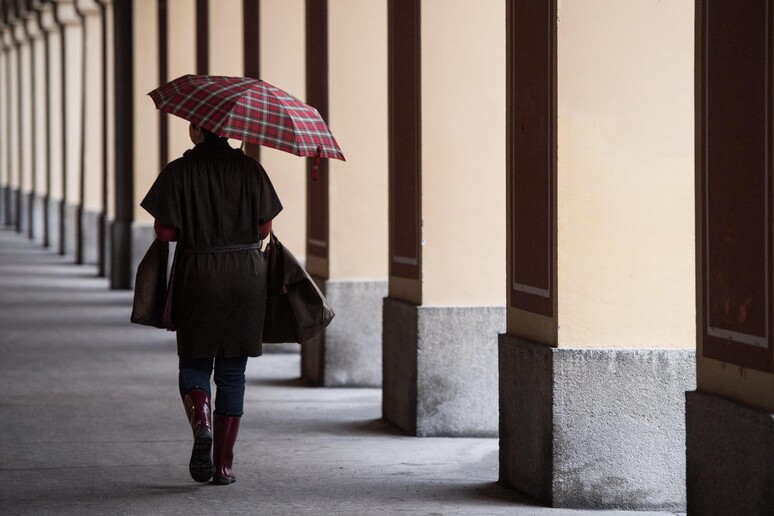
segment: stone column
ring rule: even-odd
[[[100,5],[94,0],[77,0],[77,7],[81,18],[83,39],[85,46],[82,72],[84,81],[82,95],[85,100],[81,114],[83,129],[83,138],[79,152],[81,158],[80,183],[81,210],[80,225],[80,255],[82,263],[98,265],[100,257],[100,236],[101,230],[100,219],[104,211],[103,183],[104,179],[104,141],[102,137],[104,133],[103,120],[104,99],[103,70],[104,63],[103,54],[106,50],[103,46],[103,24]]]
[[[31,238],[32,233],[31,203],[33,176],[33,153],[32,141],[34,93],[32,71],[34,59],[31,34],[27,31],[27,12],[26,8],[18,13],[18,17],[14,25],[15,38],[18,44],[18,62],[16,78],[18,86],[19,118],[18,123],[19,153],[19,183],[17,213],[17,230]]]
[[[394,0],[388,1],[389,111],[390,128],[389,167],[389,294],[383,305],[383,417],[408,434],[422,436],[492,436],[497,434],[497,334],[505,329],[503,282],[505,278],[505,196],[505,45],[504,2],[490,2],[484,10],[481,3],[470,0],[426,0],[422,1]]]
[[[259,5],[257,34],[259,77],[301,99],[306,99],[305,68],[305,0],[260,0]],[[259,151],[259,160],[269,176],[281,200],[284,210],[274,219],[273,228],[277,236],[294,254],[299,260],[306,261],[306,160],[285,152],[262,146]],[[300,347],[297,343],[264,345],[264,352],[300,352]],[[252,35],[246,27],[244,36],[247,42]]]
[[[337,314],[332,324],[318,336],[302,345],[302,375],[309,383],[320,386],[380,386],[382,377],[381,335],[382,321],[382,300],[387,294],[387,216],[388,212],[387,163],[387,4],[378,1],[332,0],[326,2],[307,2],[308,101],[320,110],[327,108],[326,119],[346,157],[346,162],[328,160],[317,184],[308,180],[307,264],[309,272],[317,278]]]
[[[41,5],[27,15],[27,31],[31,38],[32,70],[33,84],[31,89],[32,99],[32,132],[31,136],[32,172],[32,192],[30,202],[31,237],[43,245],[48,245],[47,230],[47,201],[48,193],[47,179],[48,157],[47,93],[47,60],[46,35],[42,29],[40,22]]]
[[[132,70],[133,82],[133,105],[132,114],[134,122],[133,135],[133,186],[132,261],[131,268],[133,280],[137,266],[154,238],[153,218],[139,205],[160,171],[160,152],[159,115],[147,93],[159,86],[159,49],[158,0],[141,0],[132,2],[134,23],[133,38],[133,46],[134,62]]]
[[[167,45],[168,53],[166,61],[167,65],[167,79],[171,80],[186,74],[196,72],[196,35],[194,30],[196,13],[196,0],[173,0],[167,2]],[[193,147],[188,132],[188,122],[176,116],[161,114],[162,117],[166,117],[168,126],[168,161],[178,158],[187,150]]]
[[[19,202],[20,192],[20,169],[21,165],[19,133],[20,129],[19,88],[18,84],[20,55],[19,46],[15,34],[14,20],[12,15],[8,22],[7,29],[3,35],[7,50],[8,48],[5,72],[5,83],[3,87],[7,92],[6,97],[7,105],[2,107],[6,110],[6,138],[7,158],[6,162],[8,178],[8,213],[7,224],[18,231],[21,223]]]
[[[63,215],[64,209],[64,187],[63,132],[63,91],[62,72],[63,68],[62,49],[62,31],[56,21],[54,5],[47,3],[41,11],[40,24],[46,35],[46,79],[47,149],[47,171],[47,200],[45,208],[47,209],[47,245],[63,255],[64,251]]]
[[[684,391],[694,386],[694,278],[692,37],[693,7],[690,3],[645,1],[543,2],[508,0],[508,228],[508,328],[499,345],[500,481],[552,507],[683,510],[685,503]]]
[[[127,289],[132,287],[133,278],[132,255],[132,227],[135,207],[134,164],[135,144],[135,127],[137,123],[148,122],[147,118],[135,122],[135,84],[134,71],[136,61],[147,57],[139,50],[146,50],[146,46],[135,51],[136,44],[135,27],[137,23],[134,9],[135,3],[130,0],[114,0],[112,12],[112,28],[114,33],[113,88],[115,107],[115,116],[113,121],[115,145],[112,157],[115,169],[112,207],[115,213],[111,224],[110,245],[110,286],[114,289]],[[151,120],[148,127],[153,133],[155,126]],[[142,2],[141,6],[147,9],[149,2]]]
[[[62,124],[63,130],[58,136],[62,141],[63,181],[63,189],[62,236],[64,245],[60,247],[61,253],[73,257],[76,262],[82,261],[80,236],[82,205],[82,165],[81,147],[83,138],[82,129],[83,124],[82,113],[84,102],[82,91],[84,86],[82,72],[84,52],[83,35],[83,28],[74,0],[57,0],[55,14],[61,33],[61,52],[62,58],[61,83],[63,107],[62,112]]]
[[[714,2],[696,2],[696,139],[697,391],[687,392],[687,492],[689,513],[707,515],[738,514],[770,514],[774,504],[774,350],[772,319],[772,170],[771,143],[774,90],[770,79],[774,70],[771,53],[774,12],[770,3],[761,0],[740,5]]]
[[[9,65],[11,48],[7,43],[6,33],[9,29],[4,19],[0,16],[0,134],[0,170],[0,225],[7,226],[11,224],[10,175],[9,145],[8,145],[9,103],[8,75],[7,70]]]

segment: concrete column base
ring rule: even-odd
[[[686,393],[687,477],[687,497],[689,514],[716,516],[734,514],[769,515],[774,513],[774,414],[766,413],[717,396],[696,391]]]
[[[83,240],[81,244],[82,248],[83,264],[96,265],[99,259],[99,220],[100,212],[85,210],[81,222],[81,228]]]
[[[135,277],[138,266],[148,249],[155,239],[155,232],[152,224],[142,223],[132,223],[131,263],[131,288],[134,288]]]
[[[49,241],[49,248],[58,252],[61,246],[61,240],[62,236],[61,231],[61,208],[62,200],[49,199],[48,213]]]
[[[383,417],[409,435],[426,436],[490,437],[498,435],[497,397],[497,335],[505,330],[505,307],[436,307],[420,306],[385,297],[383,305]]]
[[[10,207],[9,202],[10,204],[10,191],[8,187],[4,186],[0,186],[0,226],[9,226]]]
[[[64,249],[65,255],[75,257],[77,254],[77,247],[79,244],[77,236],[78,234],[77,230],[79,222],[78,217],[78,205],[66,204],[64,212],[65,245]]]
[[[34,195],[32,199],[33,207],[32,229],[33,231],[34,240],[41,244],[45,242],[45,205],[46,201],[44,197],[39,195]]]
[[[500,335],[499,353],[500,413],[500,482],[553,507],[588,509],[683,510],[686,504],[685,483],[685,409],[684,392],[695,387],[695,352],[687,349],[578,349],[552,348],[507,335]]]
[[[345,281],[326,280],[318,281],[318,285],[337,314],[330,325],[319,335],[301,346],[302,362],[302,376],[310,385],[330,387],[338,386],[355,387],[380,387],[382,380],[382,300],[387,294],[388,286],[386,281]]]
[[[18,226],[20,234],[21,232],[26,238],[29,234],[31,222],[30,217],[30,205],[31,199],[29,194],[22,192],[19,198],[20,205],[19,208],[19,224]]]
[[[6,225],[10,228],[17,229],[18,225],[18,220],[19,210],[17,209],[18,199],[18,190],[12,187],[8,187],[6,198],[8,202],[7,212],[7,216]]]

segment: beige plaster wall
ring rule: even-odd
[[[239,76],[243,75],[244,66],[243,37],[243,25],[242,20],[243,4],[242,0],[209,0],[209,74],[214,75],[222,75]]]
[[[559,345],[571,347],[693,348],[695,340],[695,280],[694,219],[693,2],[639,0],[589,0],[582,2],[558,1],[558,291]]]
[[[115,104],[114,85],[114,39],[113,10],[112,1],[106,5],[106,28],[108,36],[107,41],[106,55],[107,77],[107,143],[107,166],[108,170],[107,177],[107,190],[108,194],[107,211],[108,217],[112,219],[115,215],[115,121],[114,108]]]
[[[20,58],[22,67],[21,82],[22,94],[20,98],[21,133],[20,134],[22,143],[21,154],[22,160],[21,165],[22,169],[21,190],[26,194],[30,193],[32,189],[32,153],[33,149],[32,142],[32,87],[31,44],[29,39],[25,39],[21,47]],[[17,31],[21,36],[21,26]]]
[[[346,162],[331,159],[329,164],[330,220],[330,279],[386,280],[388,273],[388,131],[387,108],[387,3],[377,0],[331,0],[328,5],[329,33],[329,125],[346,158]]]
[[[196,73],[196,33],[195,28],[196,0],[168,0],[167,10],[168,28],[168,79],[173,80],[183,75]],[[189,122],[172,115],[167,115],[169,134],[169,160],[171,161],[181,156],[185,151],[193,146],[188,133]],[[148,101],[153,105],[152,101],[148,97]]]
[[[7,161],[8,153],[7,136],[8,118],[9,114],[7,110],[9,92],[6,86],[7,82],[6,69],[7,55],[2,46],[4,45],[3,36],[0,34],[0,187],[8,187],[8,176]]]
[[[48,75],[50,83],[49,114],[50,160],[51,187],[50,196],[52,200],[62,201],[63,183],[63,161],[62,134],[63,130],[61,85],[62,81],[61,71],[62,63],[60,57],[62,36],[60,31],[54,29],[49,36],[49,46],[50,58]]]
[[[82,102],[82,93],[83,81],[81,75],[81,69],[83,58],[82,28],[76,22],[76,18],[72,16],[62,31],[66,42],[66,64],[65,71],[67,88],[65,101],[66,119],[66,125],[65,129],[67,136],[65,143],[67,150],[66,160],[64,164],[66,168],[66,200],[69,205],[77,205],[80,201],[81,152]]]
[[[133,4],[133,17],[135,24],[133,47],[134,51],[134,193],[135,200],[134,219],[136,223],[153,223],[152,217],[139,205],[158,174],[159,158],[159,118],[152,101],[147,97],[147,93],[158,86],[158,31],[157,2],[153,0],[135,0]]]
[[[422,33],[422,123],[423,305],[505,305],[505,179],[505,1],[492,1],[486,10],[476,0],[424,0],[421,7]]]
[[[18,123],[20,110],[19,105],[19,91],[16,73],[18,69],[18,61],[19,57],[17,51],[12,51],[7,54],[10,68],[10,86],[7,91],[11,101],[8,115],[10,123],[8,127],[9,133],[8,143],[9,147],[10,162],[9,166],[10,178],[9,185],[14,189],[18,189],[19,185],[18,175],[19,167],[19,140],[20,134],[18,128]]]
[[[260,0],[260,74],[262,79],[287,91],[302,100],[306,97],[305,74],[305,0]],[[276,234],[298,259],[306,259],[306,160],[290,154],[262,146],[260,161],[266,170],[283,204],[284,208],[273,224]]]
[[[35,119],[33,139],[33,151],[35,159],[35,181],[33,188],[37,195],[43,196],[46,191],[46,172],[47,168],[46,157],[46,132],[45,119],[46,115],[45,106],[45,89],[46,85],[44,81],[45,73],[45,47],[41,34],[37,33],[33,44],[36,58],[34,72],[36,79],[33,88],[35,111],[34,119]]]
[[[98,11],[90,11],[85,20],[87,37],[87,57],[86,96],[88,100],[86,104],[85,177],[84,205],[87,210],[97,212],[102,209],[102,165],[103,161],[102,132],[102,30]]]

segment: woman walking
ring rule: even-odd
[[[261,355],[263,326],[266,298],[266,265],[260,242],[269,235],[273,218],[282,210],[282,205],[266,173],[258,162],[229,145],[229,141],[191,123],[189,133],[195,147],[165,167],[140,205],[155,218],[154,227],[159,240],[177,242],[172,280],[172,299],[171,322],[176,331],[179,362],[179,390],[195,438],[188,470],[195,481],[223,485],[232,483],[237,479],[232,471],[233,451],[243,410],[247,358]],[[211,377],[213,373],[216,390],[213,417],[211,417]]]

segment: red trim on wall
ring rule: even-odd
[[[316,108],[324,120],[328,121],[328,0],[307,0],[305,13],[306,19],[306,87],[307,103]],[[319,179],[314,183],[310,178],[315,158],[308,158],[307,166],[307,254],[320,258],[327,259],[329,255],[329,187],[328,176],[329,168],[327,158],[319,161]]]
[[[422,150],[421,119],[421,34],[420,3],[412,0],[390,0],[388,4],[388,41],[389,165],[389,231],[390,275],[410,279],[421,279],[421,154]]]
[[[196,62],[197,74],[205,74],[209,73],[209,0],[196,0]]]
[[[701,62],[700,148],[698,173],[701,226],[702,293],[703,355],[708,358],[767,372],[774,372],[772,348],[772,281],[771,174],[772,96],[771,92],[772,62],[772,8],[767,0],[751,0],[743,10],[729,3],[704,1],[702,7]]]
[[[556,176],[556,1],[536,2],[530,0],[512,0],[507,3],[507,159],[511,239],[511,266],[510,305],[526,311],[550,317],[554,316],[555,222],[556,205],[554,192]]]

